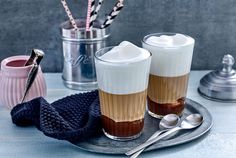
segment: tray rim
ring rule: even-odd
[[[207,133],[209,132],[213,125],[213,118],[208,109],[201,104],[191,99],[187,98],[186,99],[186,103],[190,105],[193,104],[197,105],[203,109],[204,109],[204,112],[207,113],[208,118],[209,116],[209,121],[210,123],[204,131],[199,134],[196,135],[188,139],[182,139],[181,141],[177,141],[177,142],[165,145],[161,145],[158,147],[156,147],[156,144],[151,146],[144,151],[145,152],[153,151],[156,150],[165,148],[172,147],[183,144],[190,142],[201,137]],[[70,143],[75,147],[88,152],[99,154],[103,154],[118,155],[124,155],[125,153],[118,152],[114,152],[104,151],[104,147],[93,145],[95,144],[90,144],[88,145],[98,148],[96,149],[101,148],[101,150],[96,150],[92,148],[86,148],[83,146],[79,146],[78,143]],[[178,139],[178,137],[173,139],[172,139],[166,141],[171,141]],[[193,130],[190,134],[194,132],[197,130]],[[85,143],[83,142],[78,142],[83,144]],[[109,149],[108,147],[107,149]]]

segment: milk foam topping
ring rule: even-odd
[[[145,51],[147,50],[144,50],[127,41],[123,41],[123,42],[119,44],[119,46],[114,47],[114,48],[102,56],[101,55],[101,59],[110,62],[120,63],[131,62],[135,62],[146,59],[151,55]]]
[[[173,77],[185,75],[190,72],[192,59],[194,44],[195,43],[194,39],[188,36],[180,34],[176,34],[174,35],[166,35],[156,36],[154,35],[147,38],[143,43],[143,48],[147,49],[148,50],[152,53],[152,59],[150,73],[154,75],[165,77]]]
[[[163,47],[175,47],[187,45],[195,42],[194,41],[192,38],[191,38],[187,36],[181,34],[177,34],[173,36],[166,35],[162,35],[158,37],[159,36],[149,36],[151,37],[147,38],[146,43],[150,44],[151,45]]]
[[[108,93],[115,94],[129,94],[141,92],[147,89],[148,81],[148,75],[149,75],[151,59],[150,54],[147,50],[140,48],[129,42],[125,41],[120,44],[120,45],[115,47],[100,57],[101,60],[96,60],[96,68],[98,84],[99,88],[104,91]]]

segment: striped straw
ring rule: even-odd
[[[91,30],[92,29],[94,20],[92,19],[94,19],[95,11],[95,0],[91,0],[91,6],[90,19],[89,29]]]
[[[98,15],[98,11],[99,12],[101,7],[104,0],[99,0],[98,4],[95,11],[93,18],[93,21],[95,21]]]
[[[86,31],[90,31],[90,26],[89,28],[90,24],[90,20],[91,16],[90,18],[91,12],[91,8],[92,0],[88,0],[88,5],[87,12],[86,25]]]
[[[115,5],[113,9],[107,17],[105,21],[101,27],[101,29],[105,28],[111,25],[111,24],[114,20],[118,14],[119,14],[122,9],[124,5],[123,4],[123,0],[119,0]]]
[[[66,12],[68,17],[69,17],[69,21],[70,21],[74,29],[77,30],[78,28],[75,21],[69,8],[66,2],[66,0],[61,0],[61,2]]]

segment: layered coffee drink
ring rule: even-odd
[[[185,100],[187,92],[188,82],[192,59],[194,44],[194,39],[188,36],[180,34],[170,33],[159,33],[146,36],[143,40],[143,47],[151,52],[153,56],[152,59],[150,73],[148,89],[148,111],[150,115],[157,118],[161,118],[166,115],[171,113],[181,115],[184,109],[185,104]]]
[[[146,103],[148,82],[151,60],[151,54],[146,50],[138,47],[129,42],[125,41],[120,44],[121,45],[115,47],[105,48],[99,51],[95,55],[95,61],[98,85],[99,89],[99,94],[102,117],[103,129],[105,135],[112,139],[119,140],[127,140],[136,138],[140,135],[144,125],[144,116],[146,107]]]

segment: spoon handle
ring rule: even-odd
[[[35,52],[34,51],[33,49],[30,56],[30,57],[26,62],[24,65],[25,66],[32,65],[34,62],[35,57],[37,56]]]
[[[140,150],[145,148],[160,140],[169,135],[177,131],[183,129],[180,127],[176,127],[172,129],[153,139],[151,139],[151,140],[144,143],[125,153],[125,154],[129,156],[139,151]]]
[[[166,130],[159,130],[154,133],[146,142],[147,142],[155,138],[161,134],[162,133],[168,131],[168,129],[164,129]],[[146,149],[144,148],[140,150],[132,155],[130,158],[136,158]]]
[[[31,87],[37,75],[38,71],[38,66],[39,65],[35,64],[34,65],[30,71],[27,81],[26,86],[23,97],[22,98],[21,103],[23,103],[27,94],[28,94],[29,90]]]

